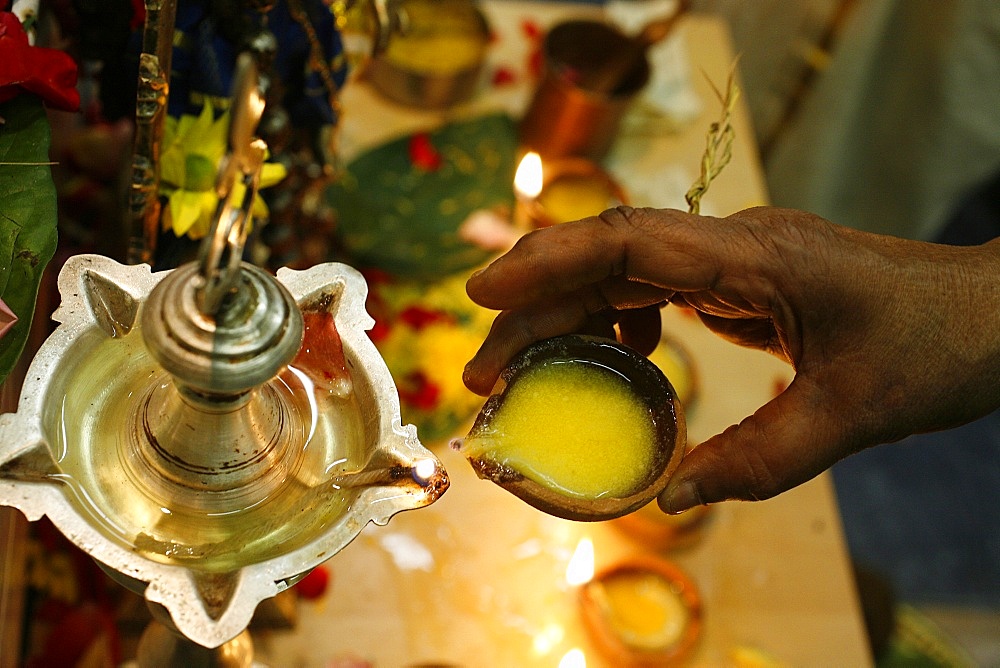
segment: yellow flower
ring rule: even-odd
[[[220,164],[226,152],[229,127],[229,111],[214,120],[211,106],[206,103],[198,116],[183,114],[180,118],[170,117],[166,119],[160,171],[160,190],[169,200],[169,224],[177,237],[187,235],[194,239],[200,239],[208,233],[218,202],[215,192],[215,182]],[[260,187],[265,188],[280,182],[286,174],[285,166],[277,163],[264,163],[260,178]],[[255,218],[266,217],[269,209],[259,195],[254,198],[252,214]],[[237,184],[234,196],[238,202],[242,197],[241,184]]]

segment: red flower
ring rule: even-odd
[[[398,316],[400,321],[408,325],[418,331],[432,324],[440,322],[453,322],[453,318],[445,312],[426,308],[418,305],[409,305]]]
[[[378,344],[386,339],[391,334],[391,327],[385,321],[376,318],[375,322],[371,329],[368,332],[369,339],[374,343]]]
[[[524,19],[521,23],[521,30],[523,35],[530,40],[535,41],[540,41],[544,33],[538,23],[530,19]]]
[[[406,376],[400,384],[398,389],[400,398],[402,402],[419,410],[428,411],[434,410],[439,404],[441,392],[440,387],[430,381],[423,372],[417,371]]]
[[[323,596],[329,587],[330,581],[330,572],[326,566],[320,565],[315,568],[299,582],[295,586],[295,590],[300,597],[306,600],[315,600]]]
[[[514,72],[510,67],[500,66],[495,71],[492,77],[492,84],[495,86],[502,86],[514,83],[516,80],[516,76]]]
[[[418,168],[428,172],[437,171],[442,165],[443,161],[441,155],[433,145],[428,134],[424,133],[419,133],[412,136],[409,142],[409,157],[412,164]]]
[[[76,88],[77,76],[77,66],[73,59],[65,52],[55,49],[30,46],[27,34],[16,15],[4,10],[0,15],[0,103],[6,102],[24,91],[40,96],[49,107],[69,111],[76,111],[80,104],[80,96]]]

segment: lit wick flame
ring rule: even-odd
[[[543,186],[543,169],[540,155],[533,151],[527,153],[522,159],[516,171],[514,181],[514,188],[517,196],[534,200],[540,194]]]
[[[595,567],[595,561],[594,546],[592,540],[588,537],[583,537],[578,543],[573,555],[567,564],[566,573],[566,582],[571,586],[579,586],[587,583],[593,578]]]
[[[415,462],[412,469],[412,474],[418,483],[425,484],[438,472],[436,460],[425,458]]]

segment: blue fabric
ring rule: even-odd
[[[176,117],[185,114],[198,115],[206,98],[210,101],[228,98],[231,92],[233,71],[241,45],[226,39],[201,0],[186,0],[178,4],[175,26],[179,37],[172,56],[171,88],[167,113]],[[284,104],[294,125],[310,127],[330,125],[334,122],[335,111],[330,104],[320,71],[310,59],[310,42],[303,27],[293,18],[285,1],[279,0],[267,14],[267,27],[276,37],[278,45],[274,63],[274,73],[284,86]],[[319,0],[306,0],[303,4],[308,10],[312,25],[336,86],[343,86],[347,73],[346,62],[343,57],[343,45],[332,14]],[[251,12],[246,15],[252,20],[257,16]]]
[[[1000,608],[1000,411],[983,419],[949,431],[910,437],[901,443],[876,447],[840,462],[832,470],[849,549],[855,561],[887,577],[900,600],[915,603]]]

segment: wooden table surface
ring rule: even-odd
[[[643,547],[610,525],[567,522],[541,514],[490,483],[478,480],[462,457],[439,445],[436,450],[453,478],[450,490],[434,506],[397,516],[385,527],[369,526],[355,542],[326,564],[333,575],[332,587],[322,599],[303,603],[295,631],[262,634],[256,639],[258,659],[274,666],[326,666],[336,658],[358,657],[383,668],[421,664],[476,666],[557,666],[570,649],[583,649],[588,667],[616,665],[600,657],[580,623],[574,589],[565,583],[565,567],[581,537],[593,539],[598,568],[644,553]],[[662,554],[690,573],[702,595],[705,619],[704,633],[693,665],[729,666],[734,648],[756,648],[791,666],[866,666],[871,662],[830,477],[823,476],[769,501],[716,505],[701,543],[685,551]],[[720,111],[707,80],[722,88],[734,58],[725,25],[710,17],[692,15],[681,24],[678,35],[690,60],[692,85],[702,103],[701,115],[680,129],[658,121],[630,119],[605,164],[629,190],[634,205],[683,207],[683,193],[695,179],[707,129]],[[766,354],[740,349],[709,334],[697,321],[669,309],[664,312],[666,328],[691,352],[700,378],[702,397],[689,417],[689,438],[696,443],[749,415],[792,377],[789,367]],[[519,114],[531,92],[526,83],[485,91],[475,101],[447,114],[408,111],[384,102],[363,82],[352,82],[345,91],[342,147],[347,158],[392,136],[436,126],[446,120],[499,107]],[[736,109],[734,157],[703,200],[703,214],[724,215],[768,200],[745,105]],[[544,26],[563,18],[593,15],[597,8],[571,4],[497,1],[482,3],[499,37],[492,63],[522,63],[530,45],[520,37],[525,19]]]

